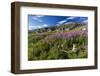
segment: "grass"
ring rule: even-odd
[[[74,59],[83,58],[87,58],[87,53],[88,55],[87,48],[87,41],[88,43],[87,38],[87,36],[80,36],[80,35],[73,37],[69,39],[65,38],[67,39],[61,38],[48,38],[46,41],[46,37],[57,34],[59,34],[59,32],[51,31],[52,32],[47,32],[40,34],[42,33],[38,34],[37,34],[33,32],[29,32],[28,39],[28,60],[46,60],[61,59]],[[82,27],[76,28],[73,30],[67,31],[63,31],[63,33],[68,32],[76,31],[77,30],[81,30],[79,29],[83,28],[83,25]],[[73,51],[74,46],[75,48]]]

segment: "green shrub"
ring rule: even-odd
[[[43,60],[58,59],[72,59],[83,58],[87,58],[87,54],[85,46],[87,46],[87,37],[79,36],[74,37],[69,39],[60,38],[56,38],[48,40],[48,44],[46,41],[45,43],[45,36],[34,36],[34,38],[30,38],[29,36],[28,47],[28,59],[31,60]],[[75,44],[76,50],[75,52],[72,51],[73,47],[73,44]]]

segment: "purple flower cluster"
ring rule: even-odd
[[[73,31],[65,32],[57,34],[50,35],[45,38],[45,41],[52,40],[50,39],[55,39],[59,38],[68,39],[78,36],[83,36],[87,37],[87,30],[81,30],[77,31]]]

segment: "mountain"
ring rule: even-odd
[[[32,30],[28,32],[36,32],[41,33],[45,32],[58,31],[62,31],[66,30],[66,31],[70,30],[83,26],[87,25],[87,23],[82,22],[78,23],[80,22],[76,23],[78,22],[69,22],[62,24],[58,25],[58,24],[54,26],[41,28]]]

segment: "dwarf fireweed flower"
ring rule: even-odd
[[[60,33],[49,35],[45,37],[45,41],[47,42],[52,39],[69,39],[73,38],[77,36],[87,37],[87,32],[89,31],[85,30],[79,30],[77,31],[72,31]]]

